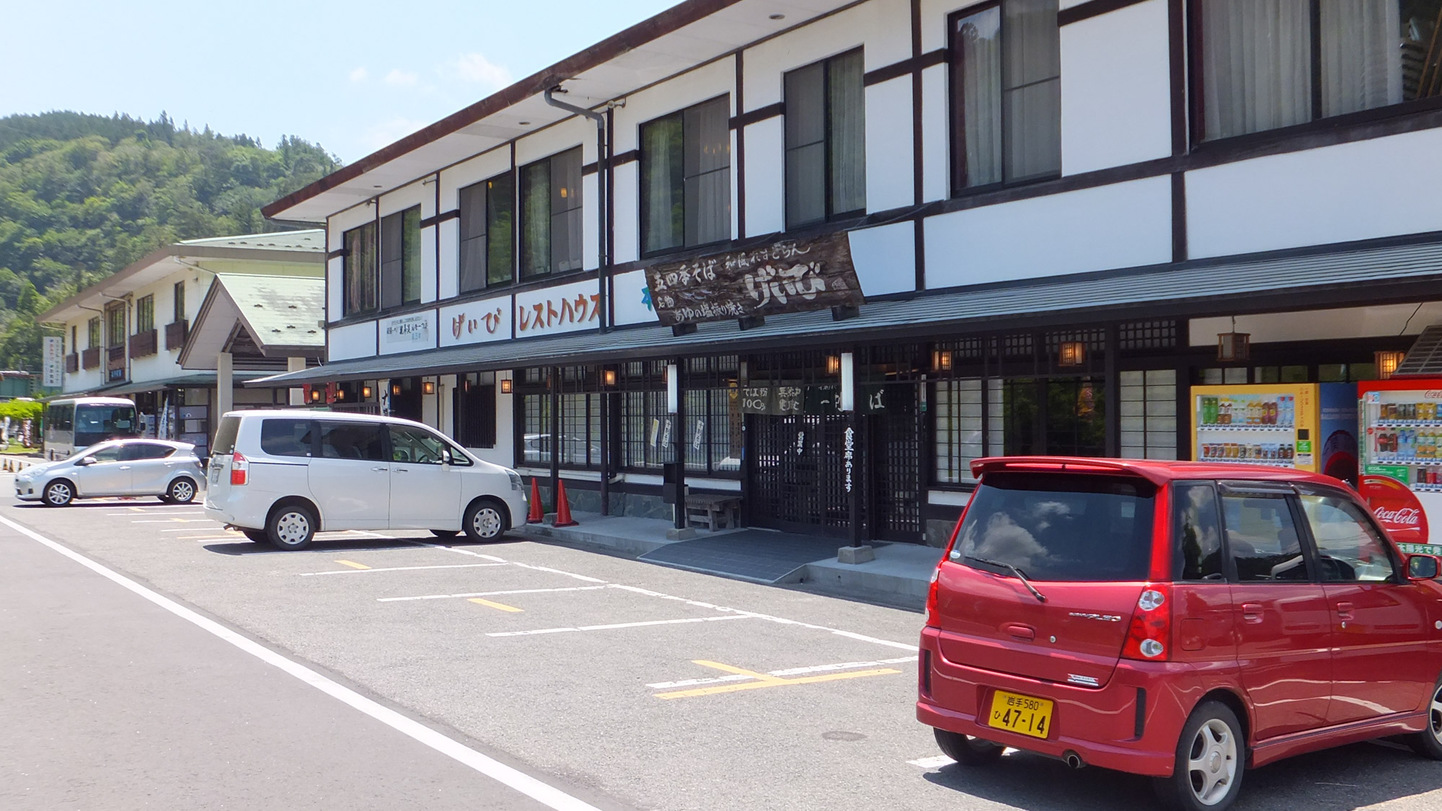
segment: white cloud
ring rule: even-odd
[[[446,64],[443,72],[467,82],[482,85],[492,90],[498,90],[511,84],[513,80],[509,69],[491,62],[479,53],[469,53]]]
[[[402,71],[398,69],[394,69],[385,76],[384,81],[387,85],[395,87],[408,87],[413,86],[418,82],[418,77],[416,73]]]
[[[367,69],[364,67],[357,67],[349,72],[349,78],[351,82],[357,83],[365,81],[369,75]]]

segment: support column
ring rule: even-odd
[[[232,356],[229,352],[220,352],[217,357],[217,374],[216,385],[215,416],[217,424],[220,416],[233,409],[234,391]]]
[[[288,400],[290,406],[305,406],[303,388],[290,388]],[[307,360],[303,357],[289,357],[287,360],[287,372],[303,371],[306,367]]]

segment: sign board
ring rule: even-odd
[[[587,281],[519,293],[514,296],[516,337],[559,334],[597,328],[600,324],[600,293],[596,281]]]
[[[436,347],[434,323],[436,314],[432,311],[381,319],[379,323],[379,346],[380,354],[387,354],[432,348]]]
[[[842,232],[804,240],[783,240],[762,247],[720,253],[679,262],[657,264],[646,269],[650,300],[662,325],[734,319],[750,316],[810,310],[843,305],[859,306],[864,298],[853,266],[847,234]]]
[[[512,298],[508,295],[499,297],[445,307],[440,310],[440,346],[445,347],[509,339],[511,335]]]
[[[58,388],[62,387],[63,356],[63,345],[62,338],[57,336],[45,336],[43,340],[43,380],[42,385],[46,388]]]
[[[614,275],[611,280],[612,300],[612,311],[615,325],[652,324],[657,323],[657,316],[653,306],[645,272],[640,270]]]

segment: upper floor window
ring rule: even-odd
[[[520,272],[523,280],[582,268],[582,203],[581,199],[582,151],[578,147],[520,168]]]
[[[865,105],[863,52],[859,49],[787,73],[784,80],[785,126],[785,192],[787,228],[793,228],[865,210]]]
[[[106,309],[106,346],[111,347],[119,347],[125,344],[127,321],[126,307],[122,304]]]
[[[513,175],[509,172],[460,190],[460,256],[459,289],[463,294],[492,286],[510,283],[514,278],[514,224]]]
[[[1060,57],[1057,0],[1002,0],[987,7],[952,16],[950,29],[953,145],[951,182],[955,190],[1054,176],[1060,174]]]
[[[346,316],[375,310],[377,306],[376,285],[376,226],[374,221],[344,233],[343,288],[342,315]]]
[[[1200,139],[1216,139],[1279,128],[1328,117],[1438,96],[1442,85],[1434,55],[1441,44],[1435,40],[1442,0],[1197,0],[1194,23],[1197,33],[1195,57],[1200,64]]]
[[[380,258],[382,307],[388,308],[420,302],[421,293],[420,206],[416,206],[381,218]]]
[[[141,334],[154,330],[154,298],[153,294],[138,299],[136,307],[136,334]]]
[[[91,317],[87,323],[88,348],[93,349],[97,349],[101,347],[102,343],[101,319],[98,317]]]
[[[72,325],[70,329],[70,354],[78,354],[79,350],[78,341],[78,327]]]
[[[730,162],[729,97],[723,96],[641,125],[640,133],[641,215],[642,252],[646,254],[722,241],[730,238]]]
[[[184,321],[186,317],[185,302],[185,282],[181,281],[174,284],[173,316],[172,323],[179,323]]]

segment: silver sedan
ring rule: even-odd
[[[26,468],[15,476],[16,497],[23,501],[41,501],[49,506],[64,506],[79,498],[152,495],[167,503],[190,503],[204,486],[203,465],[192,444],[158,439],[122,439],[99,443],[67,459]]]

